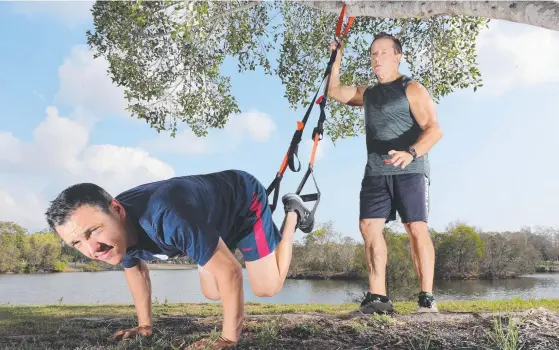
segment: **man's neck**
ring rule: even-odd
[[[377,75],[378,81],[381,83],[389,83],[401,77],[403,75],[396,71],[395,72],[387,74],[388,75]]]
[[[129,218],[127,217],[125,224],[125,228],[127,236],[127,249],[134,246],[138,243],[138,234],[135,228],[130,222]]]

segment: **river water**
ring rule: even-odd
[[[16,275],[0,275],[0,304],[55,304],[61,302],[65,304],[133,303],[122,271],[106,271],[102,272],[83,272],[48,274]],[[531,275],[515,279],[492,281],[475,280],[459,281],[435,281],[435,296],[437,300],[477,300],[508,299],[518,297],[523,299],[534,298],[559,298],[559,274],[548,273]],[[314,280],[287,280],[281,292],[274,297],[266,298],[257,297],[251,292],[245,272],[244,291],[246,301],[272,303],[318,303],[337,304],[352,301],[351,298],[365,291],[363,283],[350,281]],[[170,302],[211,302],[202,295],[197,270],[150,270],[152,285],[153,299],[162,302],[166,299]]]

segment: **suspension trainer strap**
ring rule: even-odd
[[[302,120],[297,122],[297,127],[294,133],[290,144],[274,180],[267,188],[267,194],[268,196],[275,191],[270,208],[273,213],[278,203],[280,184],[288,165],[292,172],[299,172],[301,168],[301,164],[298,155],[299,145],[302,139],[303,132],[315,103],[320,105],[320,116],[317,125],[313,131],[312,139],[314,140],[314,144],[308,169],[296,193],[299,194],[308,178],[312,172],[318,141],[322,139],[323,129],[323,124],[326,119],[325,109],[326,99],[323,95],[317,100],[321,87],[326,79],[326,82],[324,95],[327,96],[329,86],[331,70],[336,58],[338,50],[334,50],[331,55],[323,76],[321,83],[308,107],[306,112]],[[344,2],[336,27],[336,37],[338,40],[338,48],[342,40],[346,37],[349,30],[354,21],[354,17],[350,17],[344,31],[343,36],[340,37],[346,6]],[[307,195],[301,196],[304,201],[318,200],[320,191],[315,195]],[[316,209],[317,203],[313,209],[312,215]],[[316,181],[312,173],[315,184],[316,186]],[[297,160],[297,165],[294,161]]]

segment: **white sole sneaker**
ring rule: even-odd
[[[438,313],[439,311],[435,301],[432,305],[430,308],[424,307],[418,307],[417,312],[418,313]]]

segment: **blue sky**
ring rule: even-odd
[[[233,92],[242,110],[224,130],[212,131],[207,139],[198,139],[183,129],[175,140],[126,115],[122,90],[114,86],[106,75],[106,62],[93,59],[86,46],[85,31],[92,26],[87,3],[4,3],[0,4],[0,31],[4,34],[0,45],[0,219],[18,222],[32,231],[46,227],[42,214],[49,202],[62,188],[79,181],[97,182],[115,194],[137,184],[178,175],[202,173],[237,168],[254,173],[266,186],[273,179],[297,122],[305,112],[289,110],[280,79],[257,72],[238,74],[231,61],[223,67],[223,72],[232,76]],[[438,231],[457,219],[485,230],[516,230],[526,226],[559,226],[559,217],[556,213],[559,190],[556,135],[559,125],[557,102],[559,95],[559,33],[520,24],[493,21],[478,39],[478,55],[485,86],[477,92],[460,90],[443,99],[436,109],[445,136],[430,154],[432,168],[430,225]],[[335,147],[327,137],[322,142],[315,173],[323,194],[317,217],[320,222],[332,220],[337,231],[359,240],[358,221],[359,190],[366,158],[364,137],[339,141]],[[295,189],[306,168],[310,151],[310,135],[305,134],[300,153],[304,169],[299,173],[288,172],[282,184],[282,194]],[[279,226],[282,214],[279,209],[274,216]],[[311,123],[319,116],[314,114]]]

